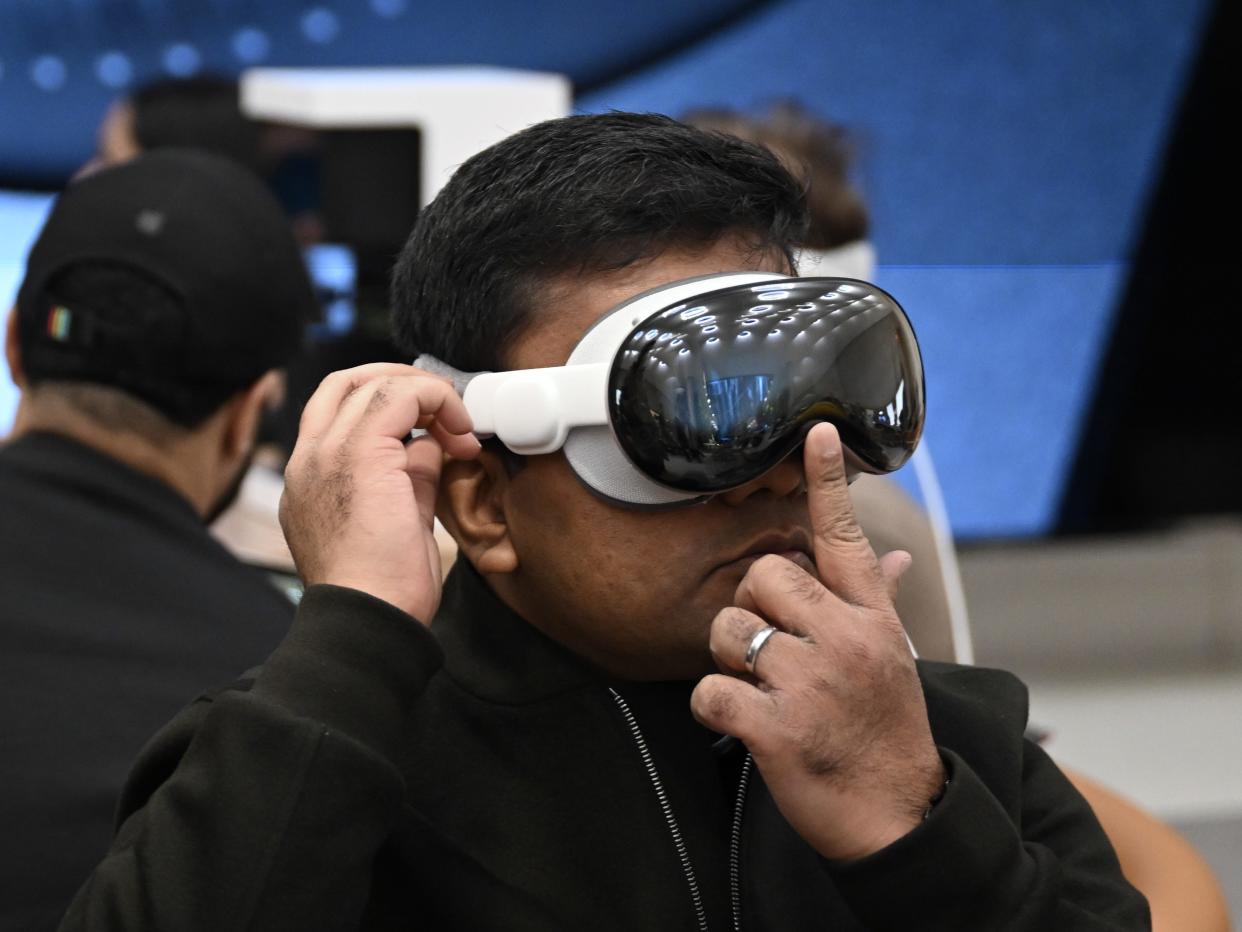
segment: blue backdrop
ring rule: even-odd
[[[968,536],[1021,535],[1045,532],[1055,515],[1132,246],[1208,8],[1207,0],[952,2],[807,0],[755,3],[697,0],[612,4],[534,0],[449,5],[398,0],[342,3],[218,0],[199,3],[0,0],[0,177],[55,176],[82,162],[92,149],[94,128],[107,102],[133,81],[163,73],[234,72],[247,65],[487,63],[564,71],[577,82],[581,110],[626,109],[677,112],[707,104],[752,108],[789,96],[854,129],[861,143],[859,180],[871,206],[882,283],[907,305],[925,347],[929,390],[929,435],[956,530]],[[0,265],[25,249],[22,231],[38,210],[24,201],[0,244]]]

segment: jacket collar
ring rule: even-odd
[[[193,527],[206,534],[203,522],[189,501],[169,485],[89,446],[63,435],[41,431],[30,431],[0,446],[0,455],[10,467],[56,485],[67,494],[80,496],[94,503],[116,505],[134,513],[149,515],[186,527]]]
[[[431,626],[445,653],[445,673],[459,687],[479,699],[501,705],[524,706],[578,691],[592,691],[611,709],[614,704],[607,691],[611,687],[620,693],[634,712],[650,745],[680,748],[695,747],[715,751],[706,759],[737,758],[742,748],[734,739],[724,739],[695,722],[690,712],[689,697],[695,682],[619,682],[593,669],[514,612],[493,591],[469,562],[460,557],[446,579],[440,608]]]
[[[441,605],[431,627],[444,649],[446,673],[464,690],[482,699],[496,703],[517,705],[535,702],[584,686],[602,687],[606,681],[577,657],[515,613],[495,593],[467,560],[459,558],[445,581]]]

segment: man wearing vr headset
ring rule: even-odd
[[[1039,749],[1023,741],[1025,690],[1005,673],[914,662],[891,600],[907,556],[875,557],[852,517],[847,480],[853,470],[891,470],[911,451],[922,422],[922,369],[908,324],[893,298],[860,281],[794,278],[791,256],[804,220],[803,191],[765,150],[653,116],[608,113],[540,123],[467,161],[419,220],[398,264],[393,287],[397,336],[446,378],[383,363],[329,376],[307,406],[288,473],[282,521],[307,589],[294,629],[259,672],[198,702],[152,742],[131,778],[115,847],[74,901],[64,929],[748,929],[1091,930],[1148,928],[1146,903],[1125,881],[1091,811]],[[432,513],[447,525],[464,555],[442,586]]]

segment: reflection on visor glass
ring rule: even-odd
[[[764,406],[767,401],[772,376],[768,374],[755,374],[726,378],[708,379],[705,384],[706,404],[692,409],[687,403],[685,410],[687,419],[697,419],[700,414],[708,412],[710,419],[705,426],[722,445],[732,444],[739,437],[735,426],[754,424],[765,417]],[[689,397],[684,392],[682,398]]]
[[[923,372],[916,340],[904,312],[890,296],[869,284],[839,279],[797,279],[721,290],[657,312],[637,327],[615,356],[608,386],[613,426],[622,448],[637,467],[661,483],[686,491],[713,492],[735,487],[764,473],[796,448],[813,422],[827,419],[837,426],[846,445],[870,471],[889,472],[906,462],[917,443],[923,424]]]

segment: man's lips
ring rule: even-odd
[[[801,550],[786,550],[773,554],[795,564],[813,576],[817,576],[818,572],[813,560],[809,554]],[[749,554],[722,565],[718,568],[726,572],[736,570],[744,575],[751,565],[759,560],[766,553]]]
[[[788,533],[768,535],[756,541],[744,549],[740,554],[724,561],[717,566],[716,570],[731,571],[737,570],[743,573],[755,562],[763,556],[771,554],[781,557],[794,563],[813,575],[818,574],[811,553],[811,543],[808,535],[802,532],[795,531]]]

